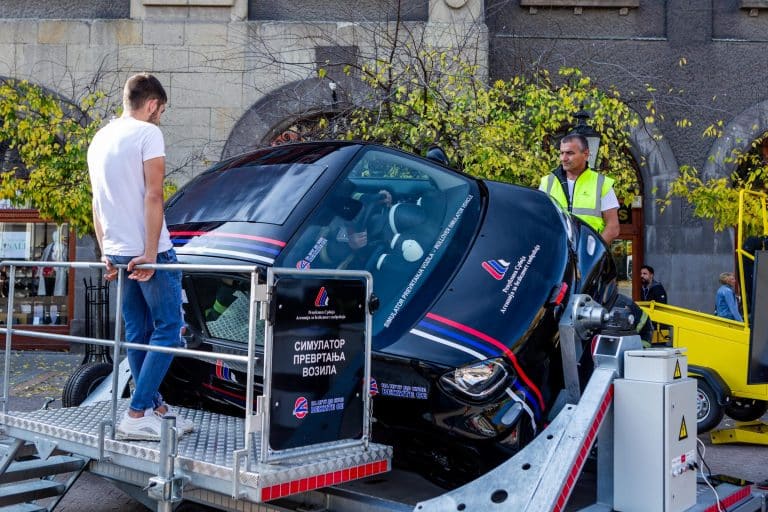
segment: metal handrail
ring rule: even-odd
[[[10,394],[10,358],[14,333],[35,338],[60,340],[84,343],[91,343],[114,347],[112,381],[111,421],[112,425],[111,439],[114,439],[117,420],[117,396],[119,360],[120,353],[123,348],[158,352],[197,357],[206,360],[222,360],[246,363],[247,367],[245,418],[245,453],[250,453],[252,448],[252,432],[255,426],[251,420],[253,413],[253,397],[255,348],[258,295],[257,290],[260,267],[253,265],[232,265],[186,264],[139,264],[135,268],[161,270],[183,270],[187,272],[205,272],[212,271],[251,274],[249,333],[247,355],[219,354],[184,348],[159,347],[122,341],[122,288],[127,265],[115,265],[118,270],[117,302],[116,307],[114,340],[104,340],[97,338],[48,333],[14,328],[12,320],[6,323],[6,327],[0,329],[0,334],[5,333],[5,351],[3,363],[2,393],[0,400],[2,414],[6,414]],[[104,262],[47,262],[19,260],[3,260],[0,264],[9,268],[9,288],[7,306],[7,311],[12,314],[14,303],[16,267],[59,267],[81,269],[104,269]]]
[[[744,257],[754,262],[755,257],[743,249],[746,219],[747,198],[750,197],[758,201],[760,206],[760,218],[762,221],[762,236],[768,235],[768,196],[763,192],[742,189],[739,193],[739,201],[738,216],[736,234],[736,243],[735,252],[737,257],[737,261],[741,302],[741,310],[744,323],[749,330],[750,328],[748,302],[751,298],[746,296],[746,287],[744,271]]]

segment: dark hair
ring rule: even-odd
[[[652,274],[655,274],[653,267],[649,265],[642,265],[640,268],[641,270],[646,269]]]
[[[587,138],[583,135],[575,132],[571,132],[563,137],[560,141],[561,144],[576,141],[578,141],[582,151],[588,150],[589,148],[588,142]]]
[[[132,110],[137,110],[143,107],[147,100],[157,99],[163,104],[167,103],[167,96],[164,89],[156,77],[148,73],[140,73],[130,77],[126,82],[123,93],[123,102],[124,106]]]

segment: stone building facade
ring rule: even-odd
[[[355,102],[357,81],[333,66],[343,61],[369,59],[383,50],[375,35],[389,34],[393,18],[402,20],[397,37],[413,37],[441,47],[464,47],[483,63],[487,63],[487,34],[482,21],[481,1],[475,0],[414,0],[400,6],[377,0],[340,0],[332,4],[319,0],[297,3],[278,0],[77,0],[52,2],[45,0],[4,0],[0,5],[0,77],[29,80],[71,100],[98,78],[98,87],[119,100],[124,79],[137,71],[153,72],[165,86],[170,99],[163,121],[169,175],[178,185],[222,157],[265,144],[297,121],[338,108],[337,102]],[[73,333],[80,333],[84,314],[83,284],[76,282],[74,289]],[[77,260],[96,261],[93,239],[78,239]],[[323,78],[317,71],[321,68],[328,72]],[[335,92],[328,86],[333,81],[337,85]]]
[[[768,69],[764,64],[768,45],[768,0],[488,0],[485,11],[490,37],[489,68],[492,78],[508,78],[534,62],[553,71],[562,66],[577,66],[604,88],[614,86],[642,115],[646,99],[656,99],[659,111],[652,129],[640,127],[633,134],[634,156],[640,165],[643,200],[639,260],[635,254],[635,269],[644,261],[653,266],[666,289],[671,303],[712,313],[718,273],[734,269],[734,230],[715,233],[710,223],[693,217],[687,204],[677,201],[661,214],[655,199],[664,195],[681,165],[692,165],[707,177],[730,176],[736,165],[723,162],[732,149],[744,149],[768,130]],[[724,136],[719,139],[702,136],[705,127],[722,122]]]
[[[111,93],[117,95],[126,76],[140,70],[155,73],[169,91],[169,108],[163,120],[170,169],[179,169],[173,177],[179,184],[217,159],[266,143],[299,119],[336,108],[335,101],[356,101],[356,82],[333,68],[332,61],[374,57],[378,49],[374,32],[383,30],[398,15],[411,34],[445,47],[461,46],[471,52],[491,79],[509,77],[535,64],[555,71],[561,66],[576,66],[604,87],[615,86],[628,101],[639,104],[649,98],[648,84],[663,92],[653,93],[664,116],[651,127],[640,127],[632,134],[634,155],[639,164],[643,200],[632,213],[635,269],[644,261],[654,266],[668,291],[671,303],[711,311],[718,272],[733,268],[733,233],[715,233],[709,223],[694,219],[679,201],[661,215],[654,200],[675,177],[681,163],[695,166],[709,176],[724,176],[734,170],[721,162],[724,150],[745,146],[768,129],[768,104],[763,50],[768,49],[768,0],[405,0],[401,5],[373,0],[304,1],[266,0],[75,0],[56,2],[43,0],[4,0],[0,5],[0,76],[27,79],[71,98],[97,75]],[[701,136],[702,126],[722,120],[727,136],[715,142]],[[93,243],[79,241],[78,260],[93,258]],[[339,85],[339,96],[333,95],[328,85],[331,79]],[[687,117],[694,126],[683,128],[676,122]],[[320,66],[330,70],[325,78],[317,76]]]

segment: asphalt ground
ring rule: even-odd
[[[53,408],[61,407],[61,391],[69,375],[82,363],[84,356],[82,352],[11,351],[8,411],[28,411],[43,407],[46,403]],[[704,446],[703,459],[713,475],[722,475],[737,480],[741,479],[748,482],[763,483],[768,479],[768,446],[729,444],[712,445],[709,434],[701,434],[700,438]],[[89,473],[84,473],[55,509],[61,512],[143,512],[149,510],[107,481]],[[574,494],[568,509],[575,510],[592,500],[589,490],[585,491],[583,487],[594,486],[594,475],[582,475],[582,489]],[[726,428],[733,425],[733,421],[726,418],[718,428]],[[0,371],[5,351],[0,350]],[[768,424],[768,414],[762,419]]]

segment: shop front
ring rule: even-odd
[[[12,311],[8,309],[11,286],[9,265],[1,265],[0,270],[0,325],[4,326],[11,322],[14,327],[34,331],[41,331],[58,334],[68,334],[74,303],[73,269],[50,266],[28,267],[16,267],[14,279]],[[68,224],[56,224],[40,218],[37,210],[5,208],[0,210],[0,261],[17,260],[51,262],[73,261],[75,245],[69,243],[71,233]],[[64,342],[34,338],[13,334],[12,348],[19,349],[67,350],[70,344]],[[0,336],[0,346],[5,347],[6,336]]]

